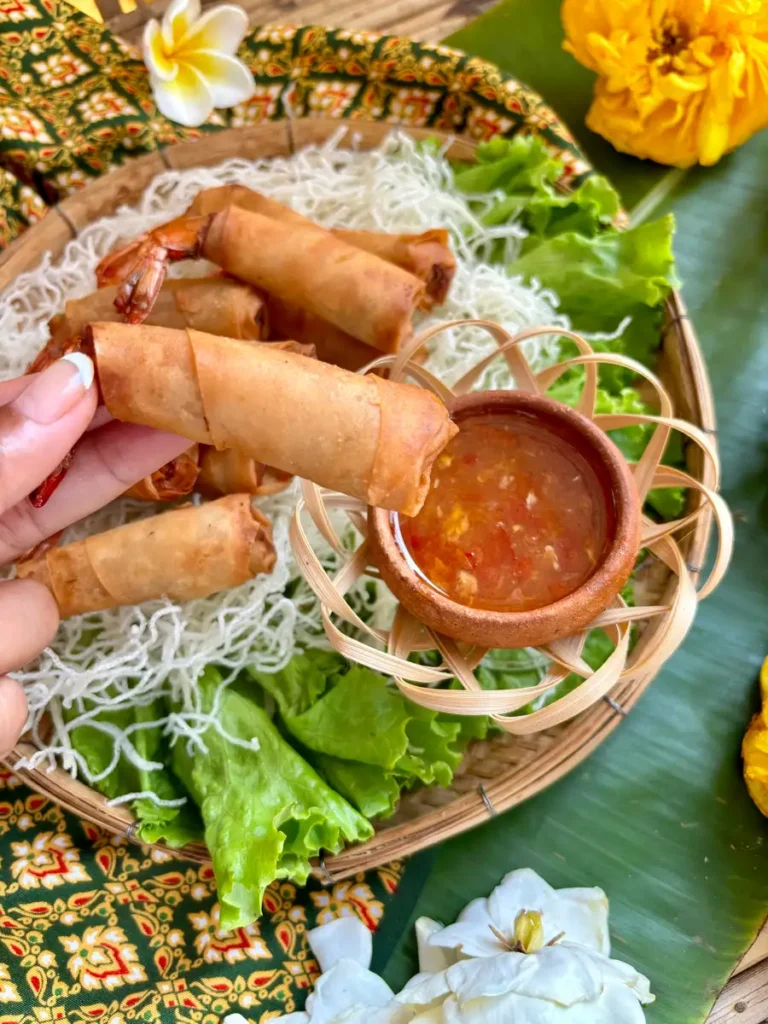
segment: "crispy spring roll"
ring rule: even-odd
[[[290,338],[299,341],[311,341],[314,345],[319,359],[354,372],[381,355],[379,351],[353,337],[333,324],[298,306],[267,294],[266,298],[271,335],[276,338]]]
[[[169,502],[189,494],[196,489],[210,497],[239,493],[262,496],[277,493],[287,487],[291,479],[291,474],[283,474],[241,453],[232,451],[220,452],[211,447],[203,450],[196,444],[173,460],[132,486],[125,494],[134,499],[159,502]],[[295,352],[313,359],[317,356],[314,346],[293,341],[278,341],[271,344],[280,349]]]
[[[446,229],[433,229],[420,234],[395,234],[380,232],[334,228],[330,232],[344,242],[364,250],[400,267],[425,282],[426,289],[420,303],[421,308],[428,309],[445,301],[456,269],[455,258],[449,247],[449,235]],[[205,190],[198,194],[187,212],[192,215],[203,215],[220,211],[231,205],[262,214],[283,222],[306,226],[320,227],[314,222],[286,206],[256,191],[243,186],[231,185]]]
[[[403,269],[343,241],[314,225],[287,223],[235,206],[230,206],[212,216],[199,253],[233,276],[292,304],[308,310],[358,339],[384,352],[395,352],[412,334],[411,318],[425,291],[423,282]]]
[[[252,508],[249,495],[237,494],[198,506],[190,505],[120,527],[47,552],[41,556],[18,564],[18,576],[36,579],[48,588],[57,602],[61,618],[168,596],[176,600],[191,600],[242,584],[259,573],[270,573],[276,562],[270,523],[259,510]]]
[[[414,385],[386,380],[374,375],[363,376],[265,344],[254,345],[192,331],[108,323],[90,325],[87,338],[94,354],[103,399],[109,412],[119,419],[160,428],[221,449],[236,448],[284,472],[302,476],[321,485],[360,498],[370,504],[413,515],[418,512],[427,493],[432,463],[457,430],[444,406],[434,395]]]
[[[249,285],[221,275],[211,277],[182,279],[166,279],[158,295],[155,305],[145,322],[152,325],[179,328],[189,327],[209,333],[247,340],[259,340],[268,337],[267,313],[265,301],[258,291]],[[52,338],[66,340],[80,333],[89,322],[119,321],[123,319],[114,307],[117,287],[104,287],[84,297],[67,302],[63,314],[53,318],[50,324]]]

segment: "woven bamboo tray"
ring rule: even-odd
[[[590,755],[627,716],[654,677],[650,674],[616,686],[611,695],[575,719],[552,730],[517,739],[507,734],[471,745],[450,789],[430,788],[405,795],[396,818],[383,824],[370,841],[324,859],[316,867],[317,876],[329,883],[440,843],[526,800],[564,776]],[[121,205],[135,201],[155,175],[166,170],[212,165],[234,156],[255,159],[289,154],[301,147],[327,139],[339,126],[338,120],[310,118],[266,123],[227,131],[137,159],[61,202],[44,220],[30,229],[0,257],[0,292],[21,272],[36,265],[47,250],[56,258],[83,227]],[[667,304],[658,373],[673,397],[677,415],[715,434],[714,406],[704,361],[680,295],[673,294]],[[125,807],[109,807],[104,798],[60,769],[52,771],[20,771],[26,783],[75,814],[115,834],[133,834],[133,817]],[[683,543],[688,568],[695,579],[706,552],[711,517],[704,511]],[[354,122],[341,144],[372,148],[391,130],[391,125],[361,120]],[[706,485],[713,486],[712,470],[692,444],[688,471]],[[455,137],[448,152],[453,159],[473,160],[474,143]],[[208,859],[203,844],[190,844],[180,854],[198,862]],[[33,749],[22,739],[7,760],[10,766]],[[434,129],[405,128],[416,138],[441,136]]]

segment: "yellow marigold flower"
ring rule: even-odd
[[[744,776],[750,796],[763,814],[768,816],[768,657],[763,664],[760,677],[762,711],[754,716],[742,743],[742,754],[744,761]]]
[[[684,168],[698,162],[709,166],[768,124],[768,0],[563,0],[562,17],[566,35],[565,49],[599,75],[586,125],[606,138],[619,150]]]

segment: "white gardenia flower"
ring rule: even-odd
[[[275,1018],[283,1024],[645,1024],[643,1005],[654,1001],[648,980],[628,964],[608,958],[607,899],[600,889],[552,889],[533,870],[511,872],[487,900],[476,900],[465,909],[456,925],[447,928],[424,917],[416,925],[421,971],[396,997],[388,985],[370,970],[371,935],[358,918],[341,918],[308,933],[310,947],[324,970],[306,1004],[306,1010]],[[243,1024],[233,1018],[223,1024]]]
[[[344,916],[311,930],[307,934],[308,942],[322,973],[328,971],[341,959],[354,960],[366,969],[370,968],[372,957],[372,934],[359,918],[352,916]]]
[[[380,977],[369,970],[372,954],[371,931],[356,917],[346,916],[307,932],[309,944],[320,965],[322,973],[306,1003],[306,1010],[277,1017],[275,1023],[290,1024],[408,1024],[415,1014],[395,1001],[393,991]]]
[[[395,1001],[393,991],[379,976],[364,968],[355,960],[341,959],[320,976],[311,995],[307,998],[306,1011],[293,1013],[276,1018],[275,1024],[408,1024],[414,1018],[414,1011]]]
[[[435,923],[422,918],[422,932],[433,931],[421,942],[420,965],[424,969],[423,957],[430,948],[438,947],[453,953],[453,959],[495,956],[510,951],[514,944],[515,925],[518,917],[523,911],[540,913],[544,931],[543,942],[548,943],[560,936],[568,942],[582,945],[606,956],[610,955],[610,941],[608,929],[608,900],[603,890],[596,888],[569,888],[556,890],[531,869],[521,869],[509,873],[487,898],[473,899],[460,914],[455,924],[434,931]]]
[[[643,1005],[653,1001],[648,980],[627,964],[611,959],[582,946],[563,941],[529,953],[512,952],[459,962],[437,974],[423,973],[413,978],[395,999],[415,1014],[409,1024],[645,1024]]]
[[[154,18],[145,27],[143,42],[143,58],[149,71],[152,91],[160,112],[168,118],[188,127],[194,127],[204,122],[215,108],[226,108],[249,100],[255,91],[251,71],[235,55],[248,27],[247,15],[242,8],[228,3],[211,9],[201,16],[200,0],[173,0],[162,18],[162,25]]]

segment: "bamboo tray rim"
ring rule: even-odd
[[[86,225],[123,205],[135,202],[153,178],[164,171],[215,165],[232,156],[253,160],[264,157],[288,156],[307,145],[323,141],[345,124],[348,130],[339,145],[372,148],[392,130],[401,130],[418,139],[436,138],[446,141],[450,158],[472,161],[476,144],[463,138],[431,129],[362,120],[348,121],[315,117],[268,122],[224,131],[195,142],[180,144],[133,160],[54,206],[44,219],[21,235],[0,257],[0,292],[20,274],[36,265],[47,251],[55,260]],[[556,738],[540,733],[548,741],[542,752],[489,778],[476,778],[474,786],[442,806],[428,806],[411,820],[380,828],[371,840],[318,860],[313,873],[327,884],[414,853],[474,827],[544,790],[582,762],[616,729],[655,678],[652,673],[616,687],[611,695],[573,720],[557,728]],[[662,333],[664,366],[673,381],[674,398],[681,414],[711,434],[716,434],[714,403],[706,365],[681,296],[674,292],[667,301]],[[66,809],[113,834],[134,838],[135,819],[125,806],[109,806],[107,799],[62,769],[15,770],[14,762],[35,748],[22,739],[4,762],[33,789],[47,796]],[[689,539],[686,554],[689,571],[696,575],[705,557],[712,519],[704,512]],[[209,854],[201,842],[171,852],[196,862],[208,861]],[[691,467],[694,476],[708,484],[711,471],[704,463]],[[501,737],[482,744],[514,746],[516,741]],[[434,789],[424,789],[403,798],[414,803]]]

